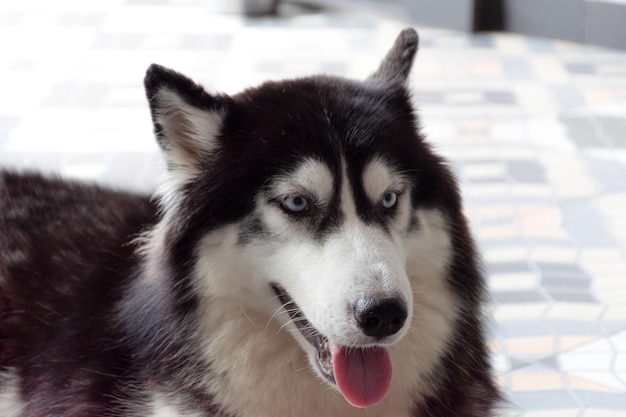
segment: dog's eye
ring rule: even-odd
[[[309,204],[307,200],[304,196],[300,195],[290,195],[292,196],[287,196],[282,199],[282,205],[285,210],[292,213],[303,213],[309,209]]]
[[[383,207],[388,209],[394,207],[397,201],[397,193],[394,192],[390,192],[385,194],[382,200],[382,203]]]

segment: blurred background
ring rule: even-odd
[[[467,212],[482,251],[494,303],[486,313],[493,317],[491,343],[497,377],[511,403],[502,415],[521,417],[625,417],[626,407],[626,0],[315,0],[304,2],[271,0],[2,0],[0,7],[0,165],[51,172],[151,193],[164,167],[156,145],[141,79],[152,61],[178,70],[202,83],[208,90],[232,93],[266,80],[324,72],[362,79],[374,70],[402,27],[415,26],[421,34],[420,50],[410,84],[428,140],[449,160],[461,181]]]

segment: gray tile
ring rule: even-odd
[[[535,263],[541,271],[542,277],[552,279],[566,279],[589,280],[589,276],[578,264],[572,263],[560,263],[540,262]]]
[[[507,160],[505,163],[507,167],[507,171],[511,178],[516,181],[525,182],[547,182],[545,167],[540,162],[533,160]]]
[[[560,116],[559,120],[565,125],[568,136],[578,146],[582,148],[603,148],[607,146],[608,142],[602,135],[601,131],[596,126],[593,120],[589,117]]]
[[[581,245],[588,247],[610,247],[615,244],[606,227],[606,219],[595,209],[590,201],[579,201],[569,202],[565,201],[560,204],[561,210],[563,214],[563,228]]]
[[[606,332],[602,322],[589,322],[574,320],[554,320],[550,322],[552,327],[554,328],[559,335],[599,336],[606,336]]]
[[[483,178],[473,179],[472,178],[471,183],[476,184],[482,184],[487,186],[499,183],[505,183],[510,180],[504,176],[492,176],[494,177]]]
[[[574,74],[594,74],[597,72],[597,68],[595,64],[591,63],[570,63],[565,65],[566,70]]]
[[[534,247],[542,247],[562,249],[565,242],[567,247],[572,247],[577,248],[578,246],[577,242],[573,241],[568,237],[564,242],[564,237],[555,237],[553,238],[533,238],[531,237],[525,240],[530,245]],[[537,204],[554,205],[555,203],[553,199],[538,199],[534,201]],[[532,200],[528,199],[527,202],[532,202]]]
[[[521,358],[516,356],[511,356],[509,359],[511,367],[511,370],[527,369],[528,368],[533,364],[536,359],[537,358],[530,358],[530,359],[525,357]]]
[[[626,190],[626,166],[612,159],[587,157],[585,160],[597,190],[602,193],[623,191]]]
[[[566,84],[562,85],[556,86],[551,87],[552,94],[556,102],[561,108],[566,109],[574,108],[579,107],[586,105],[586,101],[584,97],[577,86],[572,84]]]
[[[527,272],[532,271],[531,267],[527,263],[521,262],[499,262],[497,263],[491,263],[487,264],[486,269],[488,273],[508,273]]]
[[[594,296],[590,294],[585,291],[579,293],[575,292],[570,292],[566,290],[561,289],[549,288],[545,288],[551,298],[556,302],[575,303],[598,303],[598,300]]]
[[[418,103],[437,104],[443,104],[445,101],[445,93],[440,91],[435,91],[419,90],[415,92],[414,96]]]
[[[626,393],[610,393],[591,391],[574,390],[573,393],[586,408],[591,408],[605,410],[609,410],[626,411]]]
[[[535,53],[540,53],[549,54],[555,52],[555,45],[552,40],[534,37],[528,37],[523,40],[528,46],[531,51]]]
[[[520,391],[512,392],[511,395],[512,401],[523,409],[536,411],[541,410],[553,410],[573,408],[579,408],[577,403],[567,390],[546,390],[544,391]]]
[[[487,217],[480,220],[480,226],[516,226],[519,220],[515,217],[506,218],[496,217]]]
[[[420,38],[419,44],[420,48],[432,48],[437,47],[437,39],[433,38],[429,38],[423,39]]]
[[[518,238],[503,239],[503,238],[484,238],[480,240],[480,245],[481,249],[486,250],[493,249],[512,248],[519,247],[520,243],[520,239]],[[484,200],[478,200],[481,204],[485,202]],[[509,202],[511,200],[507,199],[501,201],[505,201]],[[468,198],[466,201],[470,201]]]
[[[560,364],[557,358],[555,357],[550,357],[540,361],[535,364],[531,365],[533,369],[542,370],[559,370],[560,368]]]
[[[609,140],[612,145],[619,148],[626,148],[626,116],[622,118],[612,117],[596,117],[595,119],[599,126],[600,130]]]
[[[497,104],[513,104],[518,102],[515,96],[512,92],[504,91],[485,91],[484,95],[487,102]]]
[[[626,320],[608,320],[604,319],[603,324],[607,331],[607,333],[612,334],[626,330]]]
[[[472,47],[485,48],[494,48],[494,43],[493,36],[486,34],[475,34],[469,37],[469,42]]]
[[[511,57],[505,56],[500,59],[504,72],[508,78],[515,80],[530,80],[535,78],[533,71],[529,64],[527,59],[520,57]]]
[[[578,271],[582,270],[577,263],[569,262],[552,262],[540,261],[535,263],[542,271],[552,273],[557,273],[563,271],[567,273]]]
[[[582,279],[574,277],[570,277],[548,278],[544,277],[541,281],[541,285],[545,288],[561,289],[576,290],[589,290],[592,281],[590,277],[586,277]]]
[[[496,302],[502,304],[517,304],[526,303],[547,302],[546,298],[537,291],[495,291],[491,294]]]
[[[501,322],[497,325],[501,335],[506,338],[520,338],[529,337],[552,336],[556,334],[555,329],[545,320],[518,320],[512,321]]]
[[[516,355],[512,357],[512,364],[517,362],[521,364],[526,362],[526,366],[517,366],[513,368],[516,370],[520,370],[524,372],[537,372],[554,371],[560,369],[560,363],[557,357],[553,356],[546,358],[538,358],[536,354],[535,356],[520,357]]]

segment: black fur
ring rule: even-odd
[[[413,417],[488,417],[498,397],[489,368],[480,308],[486,296],[475,250],[463,215],[457,183],[442,159],[435,155],[419,133],[418,124],[405,84],[417,46],[417,34],[411,30],[404,31],[378,70],[364,83],[326,76],[267,83],[234,96],[211,95],[183,75],[153,64],[144,79],[158,142],[166,153],[171,150],[172,139],[158,120],[163,107],[159,92],[167,88],[195,109],[224,114],[219,134],[205,151],[193,149],[199,174],[179,190],[178,213],[168,220],[165,256],[160,260],[159,277],[143,281],[144,266],[137,252],[139,236],[160,221],[167,207],[157,208],[147,197],[30,174],[3,173],[0,177],[0,389],[4,371],[18,373],[22,397],[29,402],[22,416],[121,416],[131,408],[141,414],[148,383],[187,399],[188,410],[202,410],[206,416],[222,416],[218,401],[192,384],[197,375],[211,375],[211,364],[198,360],[190,318],[199,306],[189,281],[197,244],[209,232],[247,217],[255,206],[255,199],[274,178],[293,169],[296,162],[310,156],[326,163],[337,179],[342,173],[341,159],[348,161],[347,173],[362,220],[383,227],[389,219],[367,200],[361,181],[363,168],[374,155],[383,156],[414,185],[408,190],[413,208],[436,207],[448,215],[455,256],[449,268],[449,283],[463,304],[455,335],[432,383],[438,387],[433,396],[414,406]],[[322,239],[343,221],[337,200],[306,227],[316,238]],[[249,216],[240,229],[240,241],[269,232],[259,220]],[[419,222],[413,218],[406,230],[419,230]],[[176,169],[176,162],[168,161],[170,169]]]
[[[78,415],[105,415],[116,397],[123,398],[127,395],[120,388],[131,382],[132,354],[127,345],[120,343],[122,335],[113,325],[112,312],[132,278],[137,259],[134,254],[135,246],[130,242],[133,236],[156,221],[155,208],[145,197],[54,179],[45,179],[38,175],[3,172],[0,180],[0,370],[17,369],[23,383],[20,387],[23,396],[29,400],[23,416]],[[84,400],[77,404],[76,397]]]

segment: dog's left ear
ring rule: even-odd
[[[392,47],[384,58],[376,72],[369,77],[367,81],[392,85],[404,86],[407,82],[409,74],[413,64],[414,58],[418,49],[419,39],[417,32],[412,28],[407,28],[400,33]]]
[[[220,95],[212,95],[206,92],[202,87],[183,75],[159,65],[153,64],[148,68],[144,81],[146,92],[150,107],[156,138],[165,155],[169,171],[177,171],[188,179],[192,179],[199,171],[201,161],[212,154],[216,149],[223,118],[227,110],[229,97]]]

